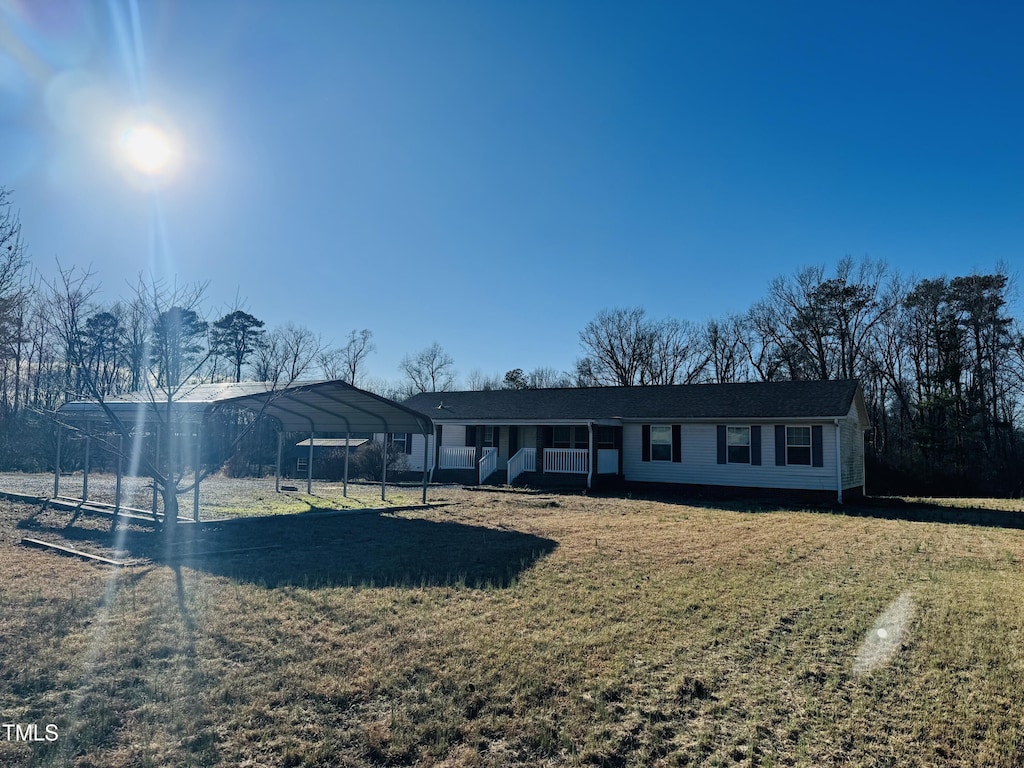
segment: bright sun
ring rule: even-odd
[[[174,156],[174,147],[168,135],[158,127],[150,124],[139,124],[129,128],[122,133],[121,146],[128,160],[135,169],[148,176],[157,176],[168,169]]]

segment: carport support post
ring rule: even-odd
[[[160,459],[160,428],[158,423],[154,430],[155,436],[154,459],[154,466],[158,468]],[[152,514],[156,518],[158,503],[158,492],[156,479],[154,476],[152,486]]]
[[[277,459],[276,468],[275,491],[280,494],[281,467],[283,448],[283,431],[278,431],[277,440]]]
[[[91,429],[91,425],[87,423],[85,441],[85,447],[83,471],[83,479],[82,502],[88,501],[88,484],[90,465]]]
[[[428,469],[427,465],[429,453],[429,441],[428,436],[424,434],[423,474],[422,483],[422,503],[426,504],[427,500]]]
[[[307,495],[312,495],[311,485],[312,481],[312,472],[314,449],[314,432],[311,431],[307,466]]]
[[[347,498],[347,488],[349,472],[349,462],[350,440],[350,430],[346,434],[344,471],[343,486],[343,497]]]
[[[59,496],[60,487],[61,443],[63,430],[63,426],[58,424],[56,439],[56,451],[54,477],[54,496],[55,498]]]
[[[119,444],[117,460],[117,471],[115,491],[115,503],[114,508],[115,516],[120,510],[122,486],[123,464],[123,449],[124,439],[123,435],[119,435]]]
[[[196,424],[196,431],[195,457],[194,480],[193,517],[195,522],[199,522],[200,483],[201,477],[201,424]]]
[[[388,433],[384,433],[382,436],[383,441],[382,460],[382,470],[381,497],[382,501],[386,500],[386,493],[385,489],[386,483],[386,475],[388,455]]]

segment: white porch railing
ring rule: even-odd
[[[473,446],[440,446],[440,458],[439,469],[474,469],[476,465],[476,448]]]
[[[496,448],[492,447],[483,448],[483,455],[478,463],[479,473],[479,483],[483,483],[490,475],[496,471],[497,465],[498,452]]]
[[[589,449],[571,449],[545,448],[543,455],[543,465],[545,473],[589,473]]]
[[[508,460],[507,471],[508,473],[507,482],[511,484],[516,477],[524,472],[532,472],[536,471],[536,448],[528,447],[530,448],[522,448],[512,457]]]

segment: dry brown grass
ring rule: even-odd
[[[390,514],[299,515],[267,521],[222,524],[202,531],[186,527],[173,547],[142,529],[111,536],[105,524],[60,513],[7,504],[0,506],[0,603],[4,641],[0,649],[0,700],[4,722],[57,722],[62,737],[54,744],[26,745],[0,741],[0,765],[153,766],[589,765],[1014,766],[1024,762],[1024,611],[1024,531],[996,525],[971,525],[969,509],[961,523],[924,521],[929,509],[914,505],[910,521],[876,506],[851,514],[566,495],[432,490],[433,508]],[[914,606],[892,658],[867,673],[853,673],[859,648],[882,614],[903,594]],[[119,572],[16,546],[28,531],[102,553],[121,551],[143,564]]]

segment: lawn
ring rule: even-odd
[[[181,527],[173,544],[140,527],[110,532],[107,521],[0,501],[0,714],[4,723],[57,725],[58,740],[26,743],[0,738],[0,764],[96,766],[616,766],[681,765],[1020,766],[1024,761],[1024,529],[1021,503],[970,505],[948,510],[898,500],[845,512],[759,508],[753,505],[433,488],[430,508],[302,514]],[[97,565],[19,546],[22,536],[43,538],[131,561],[125,569]]]

